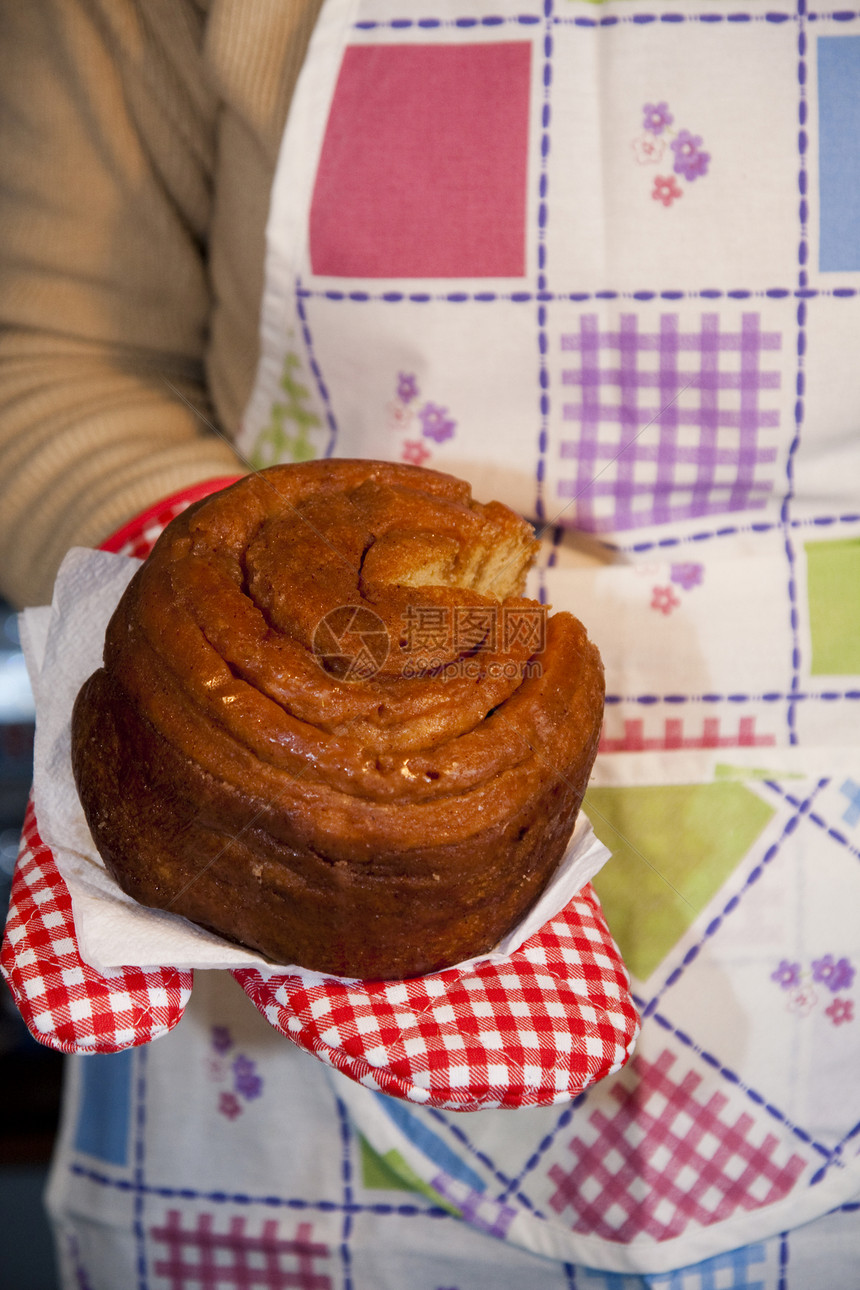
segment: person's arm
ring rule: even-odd
[[[0,565],[0,591],[18,605],[47,600],[57,566],[70,544],[96,545],[124,521],[159,498],[205,478],[236,473],[241,467],[225,439],[206,426],[214,420],[201,378],[210,303],[206,264],[217,107],[201,56],[202,8],[189,0],[42,0],[37,4],[0,0]]]

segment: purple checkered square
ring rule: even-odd
[[[563,421],[576,432],[560,441],[559,497],[576,502],[575,523],[592,531],[610,531],[763,507],[773,487],[779,412],[775,396],[780,386],[780,372],[764,366],[765,356],[781,348],[781,333],[762,330],[759,313],[745,312],[736,331],[723,329],[718,313],[702,313],[697,330],[682,331],[678,314],[661,314],[655,330],[642,330],[637,314],[621,313],[616,327],[602,329],[597,314],[582,314],[578,331],[561,334],[560,346],[566,360],[561,372]]]

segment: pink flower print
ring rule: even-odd
[[[655,179],[651,197],[656,201],[660,201],[665,207],[669,207],[674,200],[683,196],[682,190],[673,176],[664,177],[659,175]]]
[[[419,440],[406,440],[403,445],[401,456],[404,461],[408,463],[420,466],[431,456],[429,449]]]
[[[440,443],[452,437],[456,427],[456,422],[449,417],[447,409],[433,403],[428,402],[420,410],[418,415],[422,425],[422,432],[424,436]]]
[[[817,1002],[817,994],[810,985],[802,985],[791,992],[788,1001],[788,1010],[804,1016],[810,1015]]]
[[[827,955],[812,962],[813,978],[817,983],[825,985],[835,994],[841,990],[851,988],[855,975],[855,970],[847,958],[842,958],[835,962],[832,955]]]
[[[838,1026],[851,1021],[854,1019],[854,1007],[853,1000],[841,998],[836,998],[825,1011],[826,1015],[830,1017],[834,1025]]]
[[[415,399],[418,395],[417,377],[411,373],[400,372],[398,375],[397,396],[403,403],[408,403]]]
[[[776,970],[771,975],[771,980],[775,981],[784,990],[792,989],[800,984],[801,967],[799,963],[783,959]]]
[[[215,1083],[223,1083],[226,1074],[225,1061],[219,1056],[211,1056],[207,1058],[206,1067],[209,1079]]]
[[[263,1083],[261,1077],[257,1074],[255,1062],[240,1053],[236,1058],[233,1064],[234,1082],[235,1091],[247,1100],[254,1100],[262,1094]]]
[[[691,182],[707,173],[710,158],[710,154],[701,149],[702,140],[701,136],[693,136],[689,130],[680,130],[677,136],[671,143],[671,148],[675,155],[674,168],[675,173],[682,175],[687,181]]]
[[[392,401],[387,408],[390,426],[394,431],[403,431],[408,427],[412,420],[413,414],[410,408],[403,403],[398,401]]]
[[[670,570],[670,580],[687,591],[702,583],[704,571],[702,564],[692,562],[672,563]]]
[[[656,104],[648,103],[644,105],[643,114],[643,129],[655,135],[661,134],[665,128],[673,122],[673,115],[669,112],[667,103],[662,101]]]
[[[652,590],[651,608],[657,610],[665,615],[669,615],[673,610],[679,606],[681,602],[674,592],[671,586],[655,586]]]
[[[652,134],[644,133],[632,139],[632,146],[639,164],[658,164],[665,151],[665,142]]]
[[[238,1100],[234,1094],[230,1092],[222,1092],[220,1096],[218,1109],[220,1113],[232,1121],[241,1114],[242,1108]]]

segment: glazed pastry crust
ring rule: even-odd
[[[530,526],[500,504],[479,505],[461,480],[412,466],[342,460],[272,467],[190,508],[167,528],[123,597],[107,630],[103,666],[83,686],[73,713],[73,769],[96,847],[122,888],[143,904],[170,910],[279,962],[352,977],[397,979],[437,970],[490,949],[534,905],[567,846],[596,753],[603,707],[603,672],[597,650],[572,614],[551,614],[521,594],[536,545]]]

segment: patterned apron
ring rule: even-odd
[[[67,1286],[300,1286],[307,1290],[754,1290],[799,1290],[856,1284],[860,1187],[860,751],[856,732],[860,686],[860,366],[855,359],[860,281],[860,45],[854,12],[808,12],[805,0],[725,7],[721,0],[421,0],[328,0],[322,11],[283,140],[270,211],[260,366],[239,446],[255,465],[335,454],[414,461],[467,477],[480,500],[501,499],[533,519],[543,541],[533,592],[581,617],[604,654],[608,691],[603,739],[585,809],[613,856],[595,885],[630,970],[644,1026],[633,1061],[565,1106],[456,1114],[387,1098],[325,1069],[265,1023],[226,973],[200,972],[181,1025],[152,1044],[76,1061],[51,1192]]]
[[[324,8],[284,137],[270,213],[260,369],[239,444],[255,465],[329,454],[400,459],[451,471],[534,519],[544,544],[535,590],[583,619],[605,655],[608,691],[604,739],[586,809],[615,856],[596,884],[631,971],[646,1025],[633,1064],[561,1113],[479,1113],[473,1120],[390,1107],[355,1087],[341,1090],[355,1122],[382,1157],[393,1153],[428,1185],[509,1242],[597,1266],[674,1267],[797,1225],[860,1192],[857,976],[860,959],[860,759],[856,740],[860,667],[860,441],[855,431],[860,372],[854,359],[860,236],[851,206],[860,185],[857,84],[860,41],[834,18],[812,22],[802,5],[734,12],[708,3],[594,6],[562,0],[406,5],[400,0],[331,0]]]

